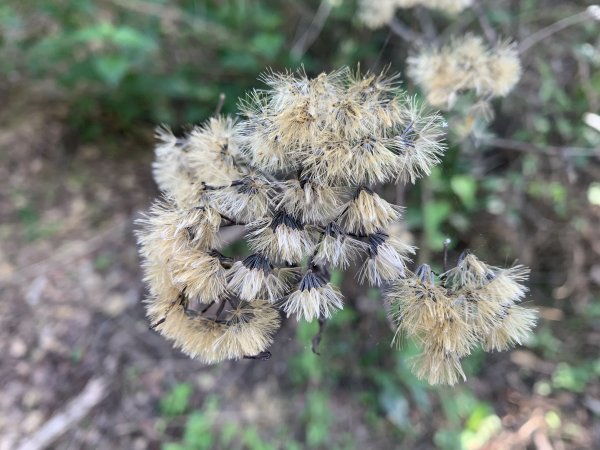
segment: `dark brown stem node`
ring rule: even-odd
[[[326,321],[323,317],[318,319],[319,327],[318,331],[312,339],[312,352],[315,354],[320,356],[319,349],[320,344]]]
[[[243,357],[244,359],[255,360],[265,361],[270,359],[272,355],[271,352],[267,351],[263,351],[256,355],[246,355]]]

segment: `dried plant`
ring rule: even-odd
[[[526,296],[527,288],[521,283],[527,279],[528,271],[523,265],[505,269],[489,266],[470,253],[463,253],[456,267],[440,275],[440,283],[436,284],[434,274],[429,266],[422,265],[412,274],[394,281],[386,291],[389,315],[397,327],[395,339],[398,343],[403,335],[416,339],[422,345],[422,352],[416,360],[414,368],[418,377],[426,379],[433,384],[453,384],[465,376],[459,360],[480,345],[487,351],[503,351],[523,342],[537,322],[537,311],[517,305]]]
[[[432,272],[424,266],[414,274],[406,267],[415,249],[401,240],[398,226],[403,210],[375,192],[376,186],[385,183],[408,183],[428,174],[444,152],[444,122],[437,113],[428,112],[399,88],[396,76],[354,73],[346,69],[309,78],[303,73],[268,73],[262,77],[268,89],[252,92],[240,105],[244,119],[237,122],[228,118],[214,118],[182,138],[176,138],[166,129],[159,130],[154,175],[162,194],[142,221],[138,236],[149,295],[145,303],[152,327],[189,355],[207,363],[246,357],[268,357],[267,350],[280,323],[280,313],[299,319],[323,321],[343,307],[343,295],[330,281],[331,269],[345,270],[354,262],[361,264],[359,280],[386,288],[390,311],[400,331],[423,341],[424,353],[416,373],[434,382],[455,382],[462,373],[459,360],[481,341],[486,349],[503,349],[520,341],[533,324],[535,315],[514,305],[526,292],[519,283],[526,273],[520,267],[504,271],[486,266],[471,256],[464,257],[458,267],[444,274],[441,286],[434,285]],[[218,231],[226,227],[242,227],[252,254],[237,262],[222,254]]]
[[[440,48],[423,49],[416,55],[408,58],[408,74],[423,90],[429,103],[433,106],[450,109],[454,104],[459,93],[466,91],[473,91],[479,99],[486,101],[492,98],[506,96],[513,88],[520,78],[521,74],[521,66],[516,47],[508,42],[500,43],[491,48],[485,44],[482,38],[468,34],[461,37],[453,39],[451,43]]]
[[[361,0],[359,4],[359,10],[358,14],[359,20],[368,27],[373,29],[382,27],[389,23],[395,15],[396,9],[412,8],[420,6],[434,10],[438,10],[450,14],[456,14],[473,4],[473,0]]]

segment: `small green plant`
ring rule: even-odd
[[[329,431],[332,420],[332,413],[328,405],[328,396],[326,392],[322,392],[318,390],[310,390],[307,394],[304,412],[305,430],[305,441],[309,448],[319,448],[325,444],[329,435]]]
[[[160,409],[163,416],[170,417],[177,416],[183,414],[187,410],[193,390],[192,386],[188,383],[181,383],[172,387],[171,389],[160,402]]]

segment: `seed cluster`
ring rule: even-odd
[[[481,37],[468,34],[453,40],[447,45],[440,48],[434,48],[424,49],[408,59],[408,74],[423,90],[429,103],[433,106],[450,109],[456,101],[459,94],[465,91],[473,91],[478,98],[489,100],[494,97],[502,97],[507,95],[517,83],[521,75],[521,66],[517,50],[510,42],[502,42],[491,48],[485,44]]]
[[[385,26],[394,16],[397,9],[412,8],[419,6],[434,10],[438,10],[450,14],[456,14],[473,4],[473,0],[360,0],[359,7],[358,17],[366,26],[373,29]]]
[[[429,266],[422,264],[413,275],[395,280],[387,290],[386,296],[389,306],[389,315],[397,327],[396,340],[405,335],[416,339],[421,344],[422,352],[414,362],[414,370],[418,377],[426,379],[431,384],[454,384],[465,376],[459,360],[480,345],[487,351],[502,351],[522,342],[536,325],[537,311],[519,306],[528,291],[522,283],[527,279],[528,271],[523,265],[505,269],[489,266],[472,254],[466,253],[460,257],[456,267],[440,275],[440,283],[436,285],[434,274]]]
[[[399,233],[402,210],[376,193],[376,185],[388,182],[412,182],[429,173],[443,153],[444,123],[438,114],[428,112],[399,88],[396,76],[354,73],[344,69],[310,78],[303,73],[268,73],[262,77],[268,88],[252,92],[240,105],[242,119],[214,118],[179,139],[166,129],[159,130],[153,174],[162,194],[142,220],[137,233],[149,295],[145,303],[152,327],[189,355],[207,363],[265,354],[280,324],[280,313],[302,320],[324,320],[343,307],[343,295],[329,280],[332,269],[344,270],[354,262],[360,264],[359,280],[375,286],[393,286],[394,298],[416,302],[415,296],[399,294],[402,283],[422,283],[423,274],[414,276],[406,267],[414,248],[401,240]],[[224,228],[238,229],[244,235],[251,254],[237,261],[227,256],[221,237]],[[489,341],[490,348],[498,348],[516,338],[497,327]],[[475,287],[453,280],[451,288],[465,296]],[[418,335],[421,325],[415,326],[408,333]],[[445,293],[454,277],[449,272]]]

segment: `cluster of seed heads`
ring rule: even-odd
[[[420,7],[436,10],[450,14],[456,14],[460,12],[473,4],[473,0],[360,0],[358,15],[360,21],[368,27],[373,29],[382,27],[389,23],[394,16],[397,9]]]
[[[422,352],[415,360],[413,368],[417,376],[433,384],[454,384],[465,376],[459,360],[480,345],[486,351],[503,351],[523,342],[536,324],[537,312],[518,305],[526,295],[528,289],[522,284],[527,278],[529,270],[521,265],[506,269],[489,266],[470,253],[463,253],[459,259],[457,266],[440,275],[440,282],[436,284],[434,274],[429,266],[423,264],[412,275],[395,280],[386,291],[389,315],[396,327],[396,341],[400,342],[405,335],[415,339],[421,344]]]
[[[214,118],[179,139],[166,129],[159,130],[154,175],[162,194],[141,222],[138,237],[149,294],[145,304],[153,327],[187,354],[206,363],[245,357],[264,357],[280,324],[281,314],[301,320],[324,320],[343,307],[343,295],[330,281],[331,270],[345,270],[352,264],[360,264],[359,280],[374,286],[393,286],[391,303],[398,312],[394,317],[403,324],[401,301],[418,302],[416,296],[401,296],[401,283],[422,283],[423,273],[413,275],[406,267],[414,248],[399,238],[401,208],[388,202],[375,191],[381,183],[412,182],[431,171],[443,153],[444,122],[438,114],[428,112],[399,88],[396,76],[354,73],[345,69],[311,78],[302,73],[269,73],[262,77],[268,88],[252,92],[240,105],[242,119]],[[249,256],[237,261],[226,255],[221,239],[223,228],[239,229],[250,249]],[[418,336],[421,324],[405,331]],[[445,304],[440,297],[433,306]],[[475,313],[464,320],[475,321]],[[443,341],[440,352],[448,351]]]
[[[422,88],[429,104],[437,107],[451,109],[460,93],[467,91],[474,92],[478,98],[488,100],[495,97],[504,97],[511,91],[521,77],[521,66],[516,47],[509,42],[501,42],[492,47],[485,44],[483,38],[470,34],[453,39],[448,45],[437,48],[426,48],[408,59],[408,75]]]

